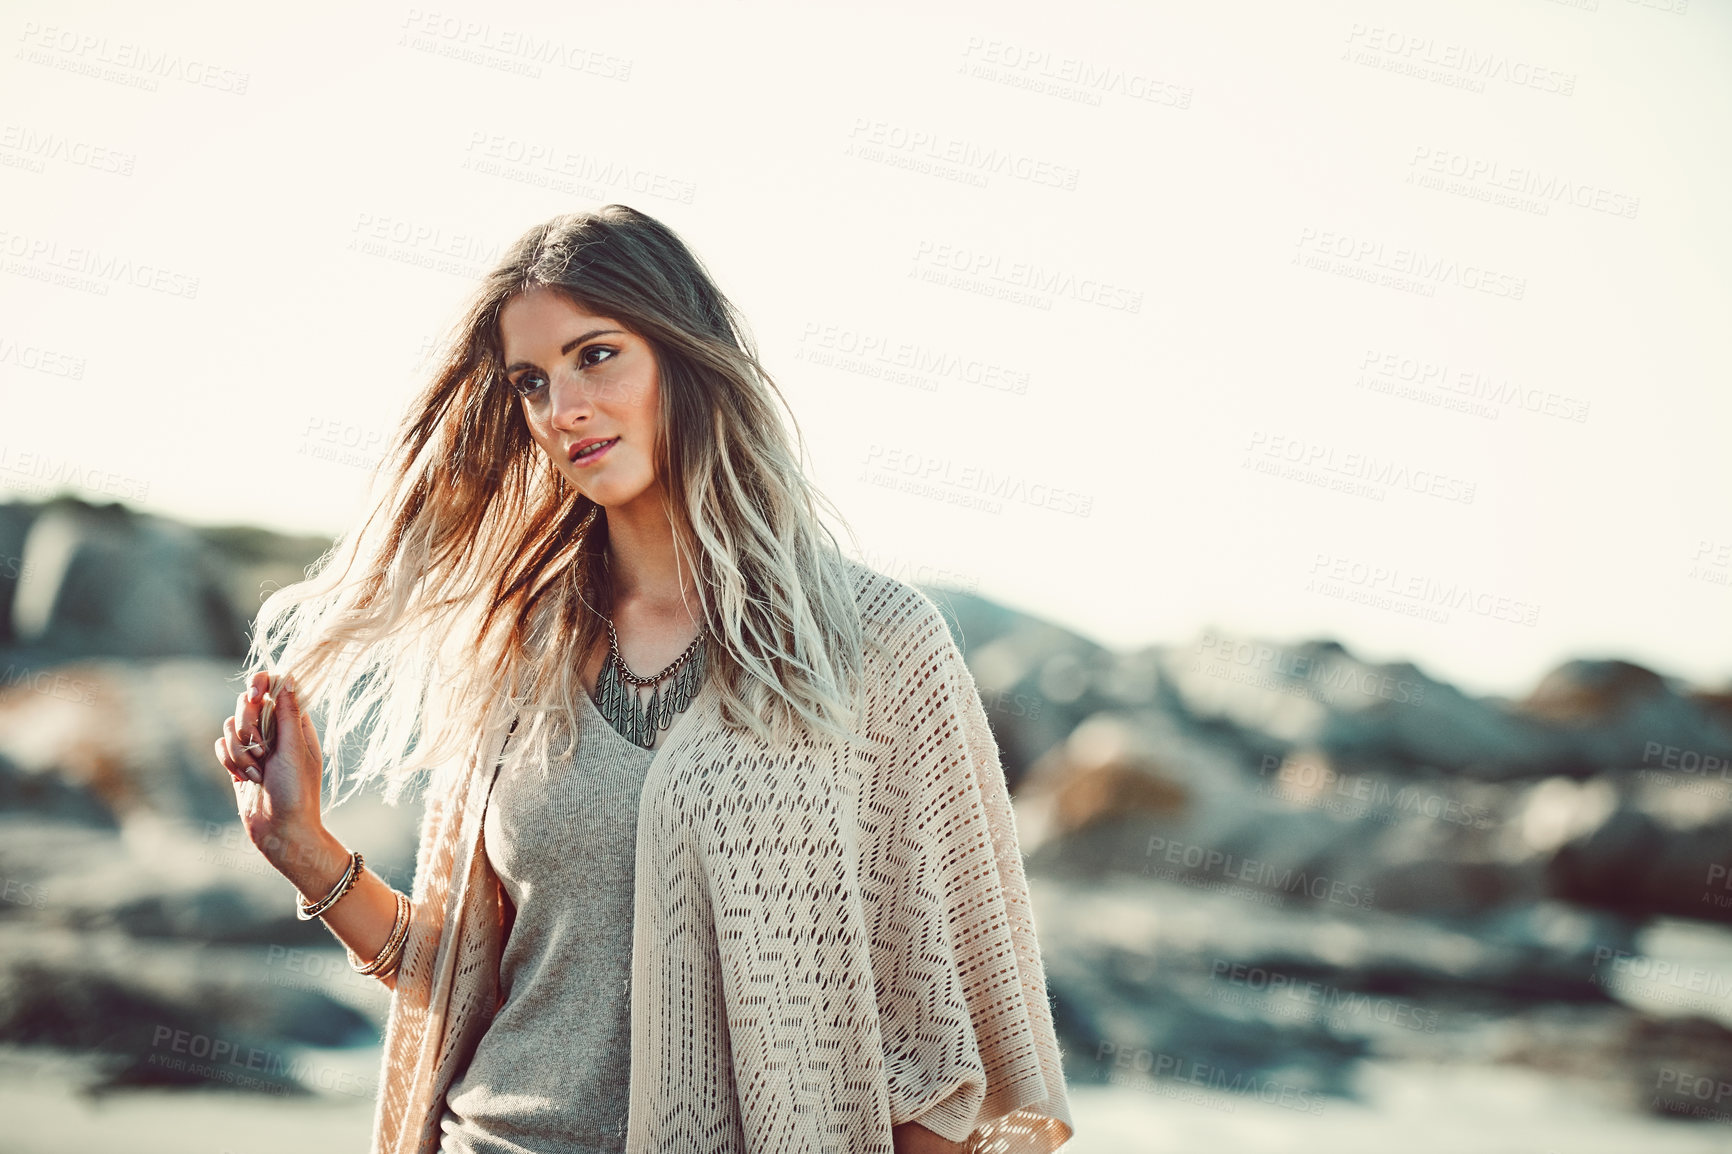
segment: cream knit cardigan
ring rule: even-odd
[[[976,685],[935,603],[910,585],[852,562],[867,639],[868,740],[849,751],[809,738],[773,747],[722,727],[707,684],[648,768],[639,814],[635,883],[627,1151],[636,1154],[892,1154],[891,1127],[912,1119],[974,1152],[1048,1152],[1074,1133],[1007,783]],[[479,840],[484,808],[499,762],[487,757],[443,797],[427,797],[412,888],[413,916],[388,1014],[371,1154],[437,1154],[443,1096],[502,1000],[497,978],[510,909]],[[480,747],[500,750],[504,731]]]

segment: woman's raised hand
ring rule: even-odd
[[[280,871],[301,848],[315,844],[324,830],[321,815],[322,755],[314,726],[301,709],[292,675],[284,677],[273,694],[268,671],[254,671],[246,690],[237,696],[236,712],[224,721],[223,736],[214,743],[217,760],[233,778],[239,815],[250,840]],[[268,749],[262,743],[259,723],[268,703],[274,710],[273,739]]]

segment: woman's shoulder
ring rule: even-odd
[[[859,609],[863,633],[868,649],[893,658],[907,656],[911,651],[950,639],[950,629],[947,618],[935,600],[921,588],[851,558],[844,558],[844,564],[853,580],[856,603]]]

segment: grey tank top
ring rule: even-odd
[[[546,783],[533,771],[496,779],[482,825],[485,853],[517,910],[500,961],[503,1003],[445,1094],[439,1154],[615,1154],[624,1150],[630,1069],[629,988],[632,948],[637,818],[645,773],[659,750],[643,749],[616,731],[586,695],[574,758],[551,769]]]

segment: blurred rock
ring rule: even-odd
[[[236,664],[221,659],[179,658],[139,661],[104,658],[70,662],[0,687],[0,755],[16,774],[37,778],[58,778],[58,785],[42,787],[44,805],[55,791],[77,789],[115,820],[143,808],[196,821],[234,820],[235,802],[231,780],[217,763],[212,748],[234,706],[241,682]]]
[[[1664,680],[1650,669],[1623,660],[1572,660],[1548,673],[1526,698],[1517,703],[1517,708],[1530,715],[1550,722],[1577,725],[1614,720],[1651,703],[1665,700],[1670,695]]]
[[[187,526],[133,511],[120,504],[97,505],[61,498],[42,505],[18,533],[19,506],[11,506],[9,538],[21,538],[1,643],[28,654],[32,665],[96,655],[143,658],[184,655],[238,657],[245,651],[245,621],[235,610],[218,572],[221,561]]]
[[[0,814],[28,813],[55,821],[112,827],[116,824],[113,810],[89,791],[58,773],[26,772],[19,769],[4,754],[0,754]]]
[[[925,588],[944,615],[973,675],[1000,751],[1007,782],[1013,791],[1018,788],[1032,765],[1069,734],[1081,720],[1112,702],[1099,687],[1108,681],[1114,656],[1106,649],[1076,633],[957,589]]]
[[[1732,1029],[1700,1016],[1662,1017],[1617,1007],[1608,1013],[1527,1015],[1524,1029],[1505,1044],[1497,1060],[1587,1078],[1614,1082],[1628,1107],[1651,1115],[1724,1124],[1732,1121]]]
[[[223,1084],[210,1070],[176,1070],[173,1059],[220,1068],[227,1065],[257,1083],[292,1090],[300,1084],[290,1074],[297,1047],[351,1045],[376,1039],[375,1024],[339,999],[309,983],[282,980],[290,970],[256,949],[228,956],[183,943],[144,943],[119,933],[84,932],[0,923],[0,1035],[11,1043],[99,1053],[109,1058],[108,1084]]]

